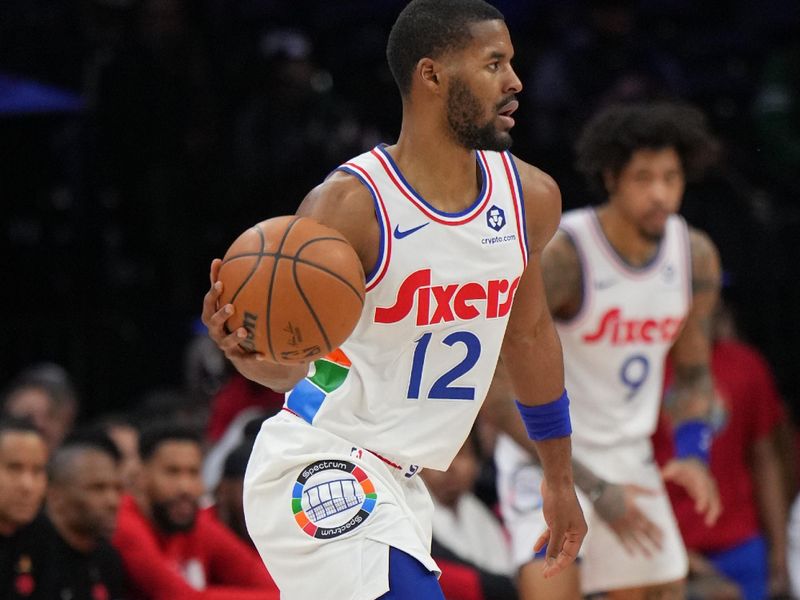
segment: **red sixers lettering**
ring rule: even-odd
[[[606,340],[615,345],[635,343],[672,342],[677,338],[684,320],[680,318],[666,317],[659,319],[648,318],[644,319],[623,319],[620,308],[612,308],[602,316],[599,326],[595,332],[583,336],[583,341],[590,343],[598,343]]]
[[[393,307],[376,307],[374,318],[375,323],[396,323],[408,316],[416,303],[416,326],[422,326],[458,320],[466,321],[475,319],[483,315],[487,318],[497,318],[506,316],[510,311],[516,289],[519,283],[519,277],[511,281],[504,279],[490,280],[484,284],[476,282],[431,286],[431,269],[424,269],[412,273],[401,283]],[[479,301],[483,306],[475,306]]]

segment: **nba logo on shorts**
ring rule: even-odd
[[[338,460],[321,460],[306,466],[301,472],[294,485],[292,493],[292,510],[298,526],[310,536],[319,539],[331,539],[352,531],[365,521],[376,505],[377,497],[374,486],[363,469],[348,461]]]
[[[506,223],[505,215],[503,210],[495,205],[494,205],[487,211],[487,225],[496,232],[498,232],[503,228]]]

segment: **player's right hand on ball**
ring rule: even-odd
[[[235,307],[231,304],[218,306],[220,297],[223,291],[223,284],[218,277],[222,261],[215,258],[210,265],[210,287],[203,300],[202,321],[207,328],[209,336],[243,376],[278,392],[288,391],[308,373],[308,364],[292,365],[280,365],[266,361],[263,355],[246,351],[241,347],[240,342],[247,337],[246,329],[241,327],[229,333],[225,326],[226,321],[235,314]]]
[[[642,495],[648,496],[657,495],[657,491],[633,484],[618,485],[607,482],[601,495],[595,500],[594,505],[597,512],[614,532],[629,554],[640,553],[648,557],[662,548],[663,531],[641,511],[636,502],[636,497]]]

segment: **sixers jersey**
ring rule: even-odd
[[[511,154],[476,151],[477,167],[483,186],[473,204],[460,214],[444,213],[434,208],[411,187],[383,146],[379,146],[338,167],[358,179],[371,193],[380,230],[379,261],[366,278],[366,296],[362,315],[352,335],[336,352],[314,363],[307,377],[288,393],[285,407],[316,427],[320,427],[398,464],[446,469],[469,433],[493,376],[514,296],[528,257],[521,187]]]
[[[583,291],[582,308],[572,320],[556,322],[564,353],[566,386],[570,394],[572,405],[573,440],[576,445],[613,445],[649,437],[655,429],[661,402],[665,357],[680,332],[691,303],[691,267],[687,225],[679,215],[670,216],[656,256],[648,266],[634,269],[621,259],[606,238],[593,209],[581,209],[564,214],[560,226],[571,238],[577,250],[582,269]]]

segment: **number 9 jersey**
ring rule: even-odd
[[[647,265],[637,269],[623,261],[605,237],[594,210],[587,208],[564,213],[560,228],[569,235],[577,251],[582,271],[583,297],[580,312],[569,321],[556,321],[565,359],[565,378],[572,405],[573,445],[576,449],[622,445],[648,438],[655,429],[661,402],[665,357],[681,330],[691,304],[691,267],[687,225],[681,216],[670,215],[656,255]]]
[[[516,168],[510,153],[476,151],[476,171],[482,184],[478,196],[466,210],[455,214],[438,211],[410,186],[384,147],[379,146],[338,167],[358,179],[371,193],[380,230],[380,256],[372,272],[367,275],[365,304],[360,321],[349,339],[337,351],[313,364],[308,376],[287,394],[285,408],[312,424],[400,464],[446,470],[471,429],[493,376],[516,289],[528,259],[522,193]]]

